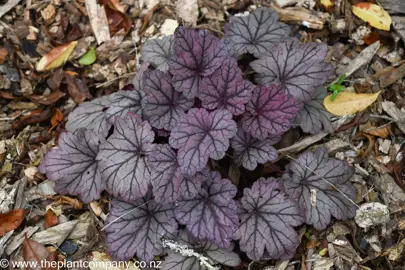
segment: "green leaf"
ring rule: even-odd
[[[334,101],[338,95],[339,93],[339,91],[334,91],[331,96],[331,100]]]
[[[336,84],[340,84],[339,85],[343,83],[343,82],[346,78],[346,74],[343,74],[343,76],[342,74]]]
[[[96,61],[96,54],[95,47],[90,47],[90,50],[80,58],[79,63],[79,64],[84,65],[90,65]]]

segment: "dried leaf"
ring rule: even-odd
[[[45,247],[45,246],[33,240],[29,239],[25,236],[25,238],[22,244],[22,248],[24,261],[28,262],[31,265],[37,265],[37,267],[26,267],[25,270],[45,270],[58,269],[56,262],[54,267],[51,267],[51,263],[56,261],[56,252],[49,252]],[[48,263],[47,267],[41,268],[41,261],[45,261]]]
[[[32,111],[26,115],[23,116],[12,124],[12,129],[17,130],[25,128],[26,126],[36,124],[44,121],[50,118],[52,114],[52,111],[49,107],[44,110],[40,109]]]
[[[3,64],[5,61],[8,54],[8,52],[5,48],[1,47],[0,48],[0,64]]]
[[[60,99],[66,95],[66,94],[60,91],[55,91],[57,92],[52,92],[52,93],[46,96],[40,95],[35,95],[30,97],[32,101],[44,105],[50,105],[55,103]]]
[[[340,93],[336,98],[335,101],[330,100],[332,95],[329,95],[325,98],[323,103],[327,111],[335,115],[340,116],[350,115],[364,110],[372,104],[376,100],[379,95],[381,91],[373,94],[361,94],[345,92]]]
[[[109,0],[100,0],[99,3],[104,6],[108,21],[110,33],[114,34],[121,30],[122,29],[124,29],[125,33],[128,33],[132,25],[132,20],[127,14],[122,12],[122,6],[117,6],[117,1]]]
[[[63,122],[64,116],[62,112],[58,109],[56,109],[54,114],[51,119],[51,125],[54,126],[55,126]]]
[[[74,77],[73,73],[71,72],[65,72],[65,75],[66,81],[68,85],[68,90],[70,95],[77,104],[83,103],[87,97],[89,99],[92,97],[87,86],[84,81],[78,78]]]
[[[44,219],[45,219],[44,222],[45,228],[47,229],[54,226],[58,224],[58,219],[54,211],[50,209],[49,208],[45,214]]]
[[[36,70],[39,71],[44,71],[56,68],[62,66],[67,61],[78,42],[77,41],[73,41],[67,44],[58,46],[54,48],[40,59],[36,66]]]
[[[320,1],[322,5],[323,5],[326,10],[328,10],[334,5],[332,1],[330,0],[322,0]]]
[[[363,20],[367,22],[372,26],[376,28],[381,30],[390,31],[390,27],[392,22],[392,20],[389,14],[381,7],[375,4],[374,4],[367,2],[362,2],[356,4],[352,6],[352,10],[355,15]]]
[[[4,214],[0,214],[0,236],[2,236],[8,232],[17,228],[20,226],[23,220],[25,215],[27,214],[29,210],[25,209],[16,209]]]

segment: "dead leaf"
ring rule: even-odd
[[[56,262],[56,252],[51,252],[47,250],[45,246],[33,240],[29,239],[25,236],[25,238],[22,244],[22,249],[24,261],[31,262],[31,265],[37,264],[37,267],[26,267],[25,270],[49,270],[58,269],[55,264],[55,267],[51,267],[51,262]],[[41,268],[41,261],[45,261],[49,263],[43,268]]]
[[[386,125],[388,126],[378,127],[371,127],[364,130],[362,131],[365,133],[375,136],[385,139],[390,135],[390,129],[391,131],[390,125]]]
[[[340,116],[344,116],[354,114],[360,112],[364,110],[368,107],[376,100],[379,95],[381,91],[373,94],[360,94],[347,92],[343,92],[338,95],[334,101],[330,100],[332,95],[328,95],[324,100],[323,103],[327,111],[335,115]]]
[[[50,89],[54,91],[58,91],[61,83],[64,78],[64,73],[62,68],[58,68],[52,72],[50,76],[47,80],[47,83]]]
[[[97,0],[87,0],[85,1],[86,5],[86,9],[88,13],[89,19],[94,35],[96,38],[97,42],[99,45],[104,42],[110,40],[111,38],[106,12],[105,8],[101,5],[97,3]]]
[[[25,128],[26,126],[36,124],[44,121],[50,118],[52,114],[52,111],[50,107],[48,107],[44,110],[40,109],[32,111],[29,113],[23,116],[17,120],[12,124],[12,129],[17,130]]]
[[[0,214],[0,236],[2,236],[8,232],[15,229],[19,227],[24,219],[25,215],[30,211],[26,209],[16,209],[4,214]]]
[[[54,126],[55,126],[63,122],[64,116],[62,112],[58,109],[55,109],[55,112],[51,119],[51,125]]]
[[[14,100],[18,99],[17,97],[13,96],[13,94],[9,92],[6,92],[0,91],[0,97],[2,98]]]
[[[70,205],[75,209],[82,209],[83,207],[82,205],[77,199],[68,197],[69,196],[60,196],[58,201],[56,201],[55,206],[57,206],[61,204],[66,204]]]
[[[66,71],[65,74],[66,81],[68,85],[68,90],[70,95],[77,104],[84,102],[86,98],[90,98],[92,97],[86,84],[80,79],[75,77],[73,72]]]
[[[334,5],[332,1],[330,0],[321,0],[321,4],[323,5],[326,10],[328,10]]]
[[[190,24],[195,27],[198,17],[198,5],[197,0],[178,0],[176,6],[176,10],[177,16],[189,24]]]
[[[8,54],[8,52],[5,48],[1,47],[0,48],[0,64],[3,64],[5,61]]]
[[[66,94],[60,91],[55,91],[57,92],[52,92],[52,93],[46,96],[38,95],[31,96],[30,99],[33,100],[33,101],[43,105],[50,105],[55,103],[61,98],[65,96]]]
[[[106,0],[100,0],[99,2],[105,9],[108,21],[108,22],[110,33],[114,34],[121,30],[122,29],[124,29],[126,35],[129,31],[132,25],[132,19],[125,13],[120,11],[119,9],[122,9],[122,6],[115,3],[118,1]]]
[[[67,44],[58,46],[54,48],[40,59],[36,66],[37,71],[44,71],[56,68],[61,66],[65,64],[65,63],[69,58],[72,52],[76,46],[77,45],[77,41],[73,41]]]
[[[364,21],[369,23],[372,26],[376,28],[381,30],[390,31],[390,27],[392,22],[392,20],[389,14],[381,7],[375,4],[374,4],[367,2],[362,2],[356,4],[352,6],[352,10],[355,15]]]
[[[405,64],[404,64],[399,67],[395,68],[391,66],[384,69],[380,71],[373,75],[374,78],[378,78],[380,82],[380,87],[384,88],[396,82],[405,76]]]
[[[44,225],[46,229],[47,229],[56,225],[58,225],[58,220],[57,216],[53,210],[50,209],[49,208],[45,214],[44,219]]]

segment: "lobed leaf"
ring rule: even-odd
[[[228,249],[220,248],[216,245],[207,241],[199,242],[185,230],[180,230],[177,238],[175,241],[180,244],[185,245],[202,255],[210,259],[215,263],[219,263],[223,265],[234,267],[239,265],[241,261],[237,253],[233,252],[233,245],[232,243]],[[179,253],[168,249],[168,255],[162,263],[161,268],[163,270],[204,270],[205,268],[201,266],[199,260],[195,257],[191,257],[183,256]]]
[[[258,60],[253,61],[250,65],[258,74],[257,79],[260,84],[274,83],[279,85],[299,101],[306,101],[310,100],[315,88],[325,83],[329,76],[333,74],[334,70],[332,65],[324,62],[327,51],[327,45],[323,43],[316,43],[314,42],[302,44],[296,39],[290,38],[273,47],[267,52],[261,56]]]
[[[293,227],[301,225],[305,219],[303,213],[296,202],[286,197],[281,184],[273,179],[259,178],[252,186],[252,188],[244,188],[244,194],[239,205],[239,216],[241,221],[235,237],[239,240],[241,250],[245,251],[249,258],[256,261],[264,259],[289,259],[294,255],[296,249],[299,244],[299,237]]]
[[[194,99],[187,99],[182,93],[175,91],[172,85],[172,80],[169,75],[158,70],[144,72],[144,90],[147,95],[146,99],[145,112],[151,125],[156,128],[170,130],[174,127],[180,118],[184,115],[186,110],[190,109],[194,103]]]
[[[54,148],[46,154],[39,167],[40,172],[47,175],[48,179],[56,182],[54,189],[61,194],[80,195],[81,200],[86,203],[100,198],[100,194],[105,188],[105,183],[101,177],[99,164],[96,159],[99,149],[100,143],[103,139],[97,134],[92,131],[82,128],[74,132],[65,132],[61,134],[58,140],[58,144],[59,148]]]
[[[97,134],[101,134],[102,136],[106,137],[110,128],[111,128],[111,124],[107,122],[104,111],[112,104],[112,100],[110,96],[102,96],[91,101],[82,103],[74,110],[69,114],[67,123],[66,123],[65,127],[67,131],[74,132],[81,128],[85,128],[93,131]]]
[[[120,197],[127,201],[132,201],[140,198],[146,195],[150,182],[150,171],[147,160],[154,146],[153,141],[155,136],[149,123],[140,121],[139,117],[128,115],[125,119],[121,118],[117,119],[115,124],[114,133],[110,136],[106,142],[101,145],[97,159],[101,168],[101,173],[102,177],[107,184],[107,191],[116,197]]]
[[[306,223],[313,226],[319,230],[324,229],[330,223],[332,215],[338,219],[346,219],[355,217],[356,205],[352,202],[355,200],[356,192],[349,179],[353,175],[354,171],[346,162],[328,157],[328,153],[326,148],[319,148],[314,152],[306,152],[302,154],[294,161],[289,164],[286,168],[286,172],[283,176],[285,189],[287,194],[305,208],[306,212]]]
[[[230,40],[234,48],[236,58],[237,57],[245,53],[250,53],[257,57],[259,57],[270,48],[289,36],[290,32],[290,27],[286,24],[279,22],[279,17],[276,11],[269,8],[259,8],[247,16],[231,17],[230,22],[225,27],[225,40],[228,41]]]
[[[198,109],[194,108],[189,110],[188,114],[183,116],[179,121],[176,127],[173,129],[169,138],[169,145],[178,150],[178,161],[184,175],[194,175],[195,173],[204,169],[209,158],[217,160],[223,158],[229,146],[229,139],[233,137],[236,133],[237,127],[235,121],[232,120],[232,115],[229,111],[223,110],[218,110],[210,112],[204,109]]]
[[[326,132],[333,132],[333,127],[330,120],[332,116],[325,108],[323,105],[324,98],[327,96],[327,89],[322,86],[317,88],[311,96],[313,97],[310,100],[305,102],[303,108],[297,115],[294,122],[300,126],[303,131],[309,133],[314,134],[318,134],[322,130]]]
[[[240,127],[237,133],[231,140],[231,145],[234,150],[233,154],[233,158],[235,162],[238,166],[242,166],[249,170],[253,170],[257,167],[258,163],[264,164],[265,162],[276,160],[278,156],[277,151],[272,145],[276,143],[280,140],[279,136],[268,138],[261,140],[254,138],[248,133],[244,132]]]
[[[128,113],[132,113],[137,114],[141,116],[143,115],[143,111],[145,94],[143,92],[135,90],[133,91],[121,90],[110,95],[111,104],[105,111],[105,117],[110,124],[114,124],[115,120],[119,117],[125,117]]]
[[[245,110],[245,105],[250,99],[254,87],[252,83],[243,80],[242,73],[238,66],[237,61],[232,58],[227,58],[221,65],[218,71],[202,79],[201,91],[198,94],[199,99],[201,99],[203,107],[211,110],[216,109],[227,109],[234,115],[241,115]]]
[[[199,174],[205,178],[199,193],[194,198],[181,200],[176,204],[175,213],[176,218],[181,224],[186,225],[186,229],[195,237],[200,240],[206,240],[215,243],[219,246],[225,248],[229,247],[238,223],[237,209],[235,201],[232,198],[236,195],[237,189],[229,179],[222,179],[219,173],[215,171],[210,171],[207,169]]]
[[[110,224],[105,229],[107,236],[107,244],[109,253],[116,259],[125,261],[136,255],[139,260],[150,262],[154,257],[163,251],[161,240],[162,237],[174,238],[177,233],[177,229],[178,225],[174,217],[173,204],[159,204],[146,198],[136,203],[128,203],[115,198],[111,202],[111,208],[106,224]]]
[[[156,145],[149,158],[149,166],[152,172],[151,175],[154,197],[157,202],[161,203],[170,202],[174,202],[181,198],[187,199],[194,198],[195,196],[201,188],[202,178],[197,176],[185,177],[182,173],[179,165],[177,161],[177,155],[168,145],[164,144],[165,145]]]
[[[270,136],[279,136],[290,128],[291,124],[290,122],[302,108],[303,104],[286,94],[284,92],[279,86],[273,84],[268,86],[259,86],[254,89],[252,97],[247,106],[247,113],[245,113],[241,121],[242,127],[244,131],[250,133],[255,138],[263,140]]]
[[[227,51],[226,47],[222,41],[206,30],[197,31],[183,27],[178,27],[174,34],[174,53],[169,61],[169,70],[173,77],[173,83],[176,90],[181,92],[188,98],[194,98],[200,90],[202,77],[210,75],[219,68],[222,62],[227,57]]]
[[[156,38],[147,40],[141,49],[141,55],[140,59],[145,62],[146,61],[150,62],[158,69],[162,71],[167,71],[169,67],[168,66],[168,62],[173,53],[173,39],[174,39],[173,35],[165,36],[160,39]]]

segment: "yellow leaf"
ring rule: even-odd
[[[73,41],[67,44],[58,46],[54,48],[40,59],[36,66],[37,71],[41,71],[53,69],[61,66],[65,64],[66,60],[67,61],[78,42],[77,41]]]
[[[363,20],[367,22],[372,26],[378,29],[388,31],[390,30],[390,26],[392,22],[392,20],[389,14],[381,7],[375,4],[374,4],[367,2],[361,2],[354,5],[352,6],[352,10],[354,14]]]
[[[333,6],[333,2],[330,0],[321,0],[321,4],[325,7],[326,10],[328,10]]]
[[[373,94],[361,94],[346,92],[339,93],[339,94],[333,102],[331,99],[331,95],[329,95],[324,99],[323,103],[327,111],[335,115],[340,116],[350,115],[364,110],[372,104],[376,100],[378,96],[381,91]]]

